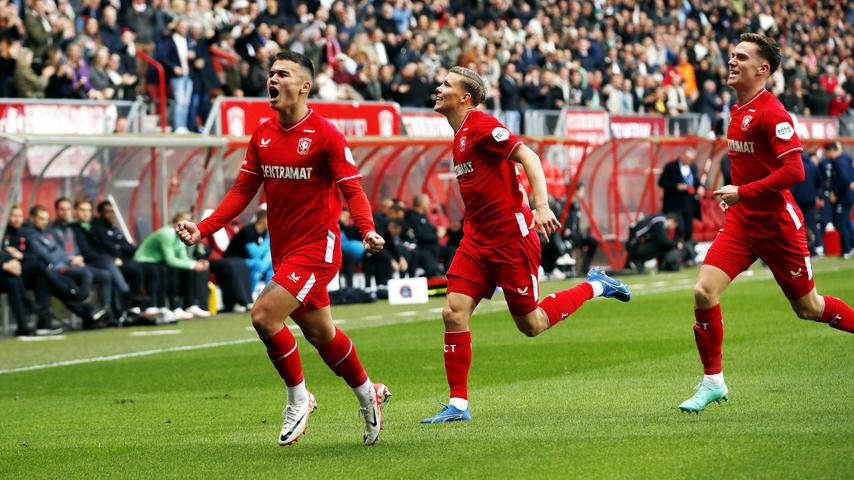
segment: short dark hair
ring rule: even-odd
[[[91,207],[92,203],[90,200],[83,198],[85,199],[81,199],[74,202],[74,205],[73,205],[75,209],[79,208],[82,204],[86,203],[90,204]]]
[[[47,214],[47,208],[42,205],[38,204],[35,204],[37,205],[32,206],[29,211],[29,215],[30,217],[34,217],[40,213],[41,212],[46,212]]]
[[[299,64],[309,75],[309,79],[313,81],[315,73],[314,65],[311,59],[304,55],[299,53],[287,50],[280,50],[275,56],[275,61],[289,61]]]
[[[62,202],[67,202],[70,204],[72,203],[70,199],[66,197],[63,196],[56,199],[54,203],[54,209],[57,209]]]
[[[108,200],[104,200],[98,203],[96,208],[99,214],[99,215],[103,216],[104,212],[108,206],[112,207],[112,205]]]
[[[740,42],[749,42],[758,45],[759,49],[759,53],[761,57],[768,61],[771,68],[771,74],[775,73],[782,61],[782,55],[779,45],[772,39],[762,34],[750,33],[745,33],[740,36]]]

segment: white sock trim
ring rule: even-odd
[[[359,386],[352,389],[359,402],[362,407],[368,406],[375,401],[376,394],[373,387],[373,384],[369,378],[363,384]]]
[[[287,391],[288,403],[292,405],[296,405],[304,403],[308,400],[308,392],[305,385],[305,379],[297,385],[293,387],[287,387]]]
[[[449,401],[449,405],[453,406],[458,409],[461,410],[466,410],[468,407],[468,401],[469,400],[456,397],[452,397]]]
[[[588,282],[591,286],[593,290],[593,298],[601,296],[604,292],[604,287],[600,281],[596,280]]]
[[[722,371],[721,373],[709,375],[704,375],[704,381],[707,381],[717,386],[724,385],[724,377]]]

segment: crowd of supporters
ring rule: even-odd
[[[480,72],[490,85],[487,107],[509,112],[577,106],[602,107],[615,114],[652,113],[675,115],[691,111],[708,115],[712,121],[727,113],[734,100],[725,85],[729,52],[742,31],[763,32],[779,40],[785,61],[768,85],[793,114],[848,115],[854,90],[854,5],[833,1],[634,0],[590,1],[568,0],[250,0],[0,0],[0,96],[67,98],[131,98],[138,94],[153,95],[159,84],[138,53],[147,52],[165,66],[169,91],[174,104],[172,126],[177,130],[196,130],[214,95],[266,96],[265,77],[275,51],[286,48],[306,54],[317,65],[314,98],[392,100],[406,107],[430,107],[432,90],[451,65],[463,65]]]

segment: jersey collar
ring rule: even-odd
[[[455,137],[461,132],[464,130],[463,128],[465,125],[472,112],[477,111],[474,109],[470,109],[466,114],[466,115],[460,125],[460,127],[454,135]]]
[[[290,126],[286,127],[280,123],[277,118],[276,124],[285,132],[289,132],[307,120],[313,113],[313,109],[309,108],[306,114],[297,122]]]
[[[742,105],[737,105],[738,109],[742,109],[755,100],[761,95],[766,92],[767,92],[767,89],[763,88],[761,90],[750,99]]]

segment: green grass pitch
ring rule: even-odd
[[[472,423],[421,426],[417,421],[436,412],[447,395],[442,358],[441,298],[413,307],[379,304],[333,308],[333,313],[353,339],[372,379],[386,383],[395,395],[385,410],[385,428],[378,446],[361,446],[361,423],[355,398],[345,384],[328,370],[311,347],[299,338],[308,386],[318,398],[319,408],[311,417],[307,434],[287,449],[276,445],[285,391],[249,326],[248,315],[226,315],[164,327],[117,329],[67,335],[64,339],[38,342],[0,339],[0,479],[134,478],[720,478],[853,478],[854,462],[854,336],[796,317],[766,269],[756,268],[727,291],[722,300],[725,325],[724,364],[731,400],[697,415],[680,414],[676,405],[690,395],[702,372],[694,344],[691,288],[696,272],[627,278],[635,296],[629,305],[597,298],[551,331],[531,340],[517,332],[500,298],[483,304],[472,320],[474,361],[470,377]],[[827,259],[814,264],[819,291],[854,303],[854,263]],[[543,294],[575,283],[567,281],[542,284]],[[65,361],[65,366],[39,367]]]

